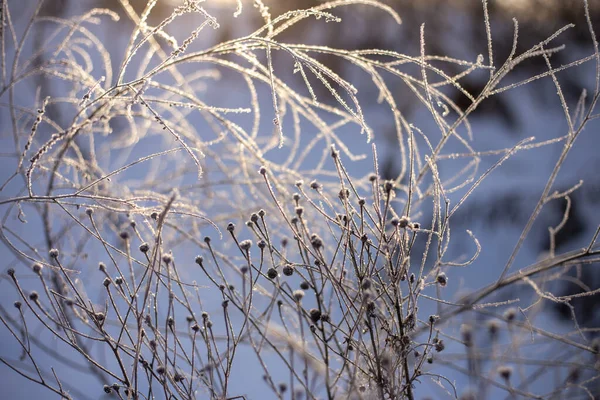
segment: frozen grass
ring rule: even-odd
[[[262,1],[234,6],[231,13],[260,13],[265,25],[251,34],[207,48],[196,47],[198,38],[219,27],[219,22],[196,0],[186,0],[156,27],[147,22],[156,0],[138,14],[127,0],[119,1],[133,28],[124,54],[110,54],[93,25],[111,26],[119,16],[100,8],[67,20],[38,16],[42,0],[23,25],[15,26],[11,2],[2,1],[2,71],[0,93],[3,123],[3,154],[10,169],[2,184],[0,237],[6,253],[1,299],[16,306],[0,305],[3,336],[19,351],[0,354],[0,361],[17,375],[41,385],[62,398],[97,398],[102,391],[121,399],[245,398],[247,381],[258,378],[263,398],[415,399],[433,385],[448,398],[573,398],[594,396],[599,346],[594,329],[581,329],[574,318],[570,330],[554,332],[538,316],[545,302],[569,305],[574,296],[590,296],[597,292],[580,281],[581,294],[560,297],[552,293],[552,283],[597,261],[596,233],[585,248],[558,255],[552,241],[563,225],[549,227],[551,247],[547,257],[532,265],[515,267],[518,254],[546,203],[566,199],[583,183],[558,193],[553,186],[568,154],[588,122],[596,118],[600,79],[600,53],[584,1],[593,53],[568,65],[552,65],[552,55],[566,50],[559,38],[569,25],[520,55],[514,50],[502,65],[496,65],[487,2],[483,0],[488,52],[469,61],[428,54],[424,25],[421,29],[420,55],[410,56],[384,50],[348,50],[278,41],[279,35],[296,24],[344,23],[335,14],[340,7],[375,7],[383,17],[402,22],[395,10],[377,1],[336,1],[275,16]],[[445,294],[456,282],[448,278],[449,271],[468,274],[482,247],[471,231],[472,254],[463,259],[449,259],[451,220],[482,181],[514,154],[547,145],[562,145],[562,151],[512,253],[499,263],[494,283],[450,300]],[[538,79],[553,80],[568,130],[551,140],[524,139],[510,148],[481,153],[472,147],[469,117],[483,101]],[[399,145],[400,174],[392,180],[381,179],[372,133],[354,85],[316,59],[324,53],[360,69],[378,90],[380,106],[394,126]],[[563,97],[558,72],[586,63],[596,63],[596,84],[572,106]],[[439,132],[423,132],[396,109],[396,96],[410,96],[429,113]],[[545,59],[548,68],[526,80],[505,84],[515,66],[534,57]],[[478,96],[461,87],[461,79],[472,73],[489,74],[487,85]],[[510,285],[532,293],[525,304],[517,299],[497,300],[494,295]],[[172,28],[191,13],[198,26],[179,39]],[[97,394],[70,377],[73,372],[89,376],[99,385]],[[467,110],[456,107],[448,93],[459,91],[472,101]],[[451,162],[458,173],[448,177],[440,173],[440,165]],[[228,106],[215,101],[218,91],[231,90]],[[290,71],[281,72],[273,56],[288,60]],[[483,156],[497,159],[487,171],[479,168]],[[399,94],[387,85],[399,80],[407,90]],[[292,72],[301,78],[302,88],[286,81]],[[32,32],[44,27],[43,41],[32,41]],[[447,75],[444,65],[460,67],[460,74]],[[518,46],[518,25],[515,19],[513,50]],[[461,373],[470,386],[454,384]]]

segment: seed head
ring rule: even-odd
[[[315,180],[311,181],[310,185],[311,189],[318,190],[320,188],[320,184]]]
[[[57,259],[59,255],[59,251],[56,249],[54,248],[49,251],[49,256],[52,258]]]
[[[394,182],[389,180],[386,180],[384,184],[384,190],[386,194],[389,194],[392,190],[394,187]]]
[[[232,232],[234,232],[235,228],[235,224],[231,222],[229,223],[228,223],[227,227],[227,231]]]
[[[509,366],[502,366],[498,368],[498,373],[502,379],[503,378],[505,381],[509,381],[512,374],[512,368]]]
[[[491,339],[493,340],[497,339],[500,327],[499,323],[495,320],[489,320],[487,323],[488,332]]]
[[[39,275],[42,273],[43,267],[41,264],[37,263],[34,263],[32,267],[33,272]]]
[[[448,279],[445,273],[442,272],[438,274],[436,278],[436,282],[442,287],[443,287],[447,286],[448,280]]]
[[[313,309],[310,309],[309,314],[310,317],[313,322],[316,323],[320,320],[321,316],[321,311],[315,308],[311,308]]]
[[[575,366],[574,366],[570,368],[570,369],[567,376],[567,381],[571,383],[575,383],[579,380],[580,376],[580,371],[579,367]]]
[[[264,176],[267,172],[267,168],[265,166],[261,166],[259,169],[259,173]]]
[[[350,192],[349,190],[344,188],[343,190],[342,188],[338,194],[339,199],[340,197],[340,200],[348,199],[350,196]]]
[[[103,286],[108,287],[110,285],[111,281],[107,276],[106,278],[104,278],[103,282]]]
[[[335,159],[339,157],[339,152],[335,147],[333,144],[331,147],[331,157]]]
[[[31,293],[30,291],[29,298],[30,300],[35,302],[38,301],[39,297],[38,293],[36,291],[32,291]]]
[[[381,366],[386,369],[387,369],[390,367],[391,363],[391,359],[389,355],[385,353],[381,355],[380,360]]]
[[[301,301],[305,294],[306,293],[302,290],[296,290],[293,292],[293,296],[296,301],[299,302]]]
[[[515,320],[517,314],[517,310],[513,307],[511,307],[504,312],[504,315],[503,315],[507,322],[509,322],[509,323]]]
[[[323,246],[323,242],[321,238],[316,234],[312,234],[310,238],[311,244],[315,249],[318,249],[322,247]]]
[[[92,208],[87,208],[85,211],[88,216],[92,216],[94,212],[94,209]]]
[[[128,240],[130,237],[129,233],[126,231],[122,231],[120,234],[120,238],[124,240]]]
[[[592,350],[596,355],[600,354],[600,338],[597,337],[592,340],[591,345]]]
[[[173,261],[173,259],[172,255],[168,254],[163,254],[162,259],[163,262],[168,265],[169,264]]]
[[[304,281],[300,283],[300,288],[303,290],[308,290],[310,287],[309,283],[306,281]]]
[[[139,250],[143,253],[147,253],[149,250],[149,244],[145,242],[139,246]]]
[[[201,265],[202,265],[203,261],[203,257],[201,256],[196,256],[195,261],[196,264]]]
[[[250,240],[245,240],[241,242],[240,243],[240,248],[245,251],[247,251],[251,248],[252,244],[252,241]]]
[[[277,278],[278,274],[277,270],[274,268],[272,267],[268,269],[267,274],[268,278],[273,280]]]
[[[477,396],[475,392],[471,390],[469,390],[461,395],[459,398],[459,400],[476,400],[477,398]]]
[[[411,224],[410,223],[409,219],[405,216],[401,216],[400,218],[393,218],[392,221],[392,225],[403,229],[409,226]]]
[[[472,326],[467,324],[462,324],[460,328],[462,339],[466,347],[472,347],[473,343],[473,333]]]
[[[177,372],[177,373],[174,374],[173,378],[176,383],[179,383],[183,381],[184,379],[183,375]]]
[[[288,264],[286,264],[282,269],[282,271],[285,276],[289,276],[293,275],[294,271],[294,267],[292,265]]]
[[[368,278],[364,278],[361,283],[361,287],[363,290],[367,290],[371,288],[372,286],[372,281]]]

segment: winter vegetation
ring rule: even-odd
[[[299,33],[323,26],[334,35],[347,23],[348,9],[370,19],[370,30],[405,23],[401,4],[376,0],[336,0],[283,11],[265,0],[233,1],[221,6],[235,22],[249,15],[261,22],[244,34],[207,45],[204,37],[220,38],[221,22],[207,0],[147,1],[141,6],[118,0],[118,11],[101,7],[64,17],[43,12],[50,0],[5,0],[1,3],[0,48],[0,255],[0,361],[3,381],[20,382],[10,398],[28,398],[33,384],[48,398],[67,399],[500,399],[593,399],[600,396],[600,344],[597,321],[581,323],[581,300],[597,296],[600,286],[590,277],[599,260],[598,229],[592,229],[578,246],[567,250],[556,242],[571,219],[572,198],[586,186],[582,176],[560,174],[581,137],[595,135],[600,93],[600,55],[594,24],[597,2],[571,1],[581,25],[565,25],[524,49],[518,20],[496,41],[491,1],[477,2],[485,52],[456,57],[438,53],[439,45],[428,40],[429,24],[416,25],[413,50],[403,53],[395,49],[339,47]],[[494,192],[496,174],[514,159],[536,160],[536,151],[553,149],[526,217],[516,219],[519,230],[509,252],[481,263],[479,256],[497,242],[478,237],[476,227],[453,226],[458,216],[474,213],[473,196],[480,191]],[[478,109],[543,81],[549,85],[562,122],[552,131],[528,133],[507,147],[490,147],[485,138],[494,123],[471,122]],[[563,75],[584,70],[592,77],[575,97],[564,90]],[[544,230],[547,250],[532,261],[523,249]],[[576,28],[588,45],[574,51],[561,40]],[[460,283],[471,274],[484,274],[488,279],[476,288]],[[561,203],[560,221],[547,222],[544,211]],[[515,172],[510,188],[517,193],[531,189]],[[116,30],[125,44],[117,47],[102,32]],[[567,319],[558,325],[548,312],[558,306]],[[564,294],[560,282],[575,285],[578,290]],[[600,222],[592,212],[584,218],[596,227]],[[470,78],[484,83],[471,91]],[[158,6],[163,16],[152,19]]]

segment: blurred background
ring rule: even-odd
[[[402,18],[401,26],[380,10],[366,5],[339,8],[333,13],[342,19],[342,23],[317,23],[305,21],[284,32],[279,38],[280,42],[313,44],[344,49],[386,49],[417,57],[420,53],[419,28],[424,23],[426,54],[452,57],[475,62],[481,53],[487,60],[488,47],[482,2],[474,0],[385,0]],[[458,257],[472,254],[472,243],[465,230],[472,230],[482,245],[481,255],[466,274],[459,270],[448,273],[451,281],[460,282],[458,293],[481,287],[495,280],[506,262],[562,150],[561,142],[517,154],[487,179],[454,217],[454,237],[450,255]],[[494,65],[501,66],[511,52],[514,32],[513,17],[519,21],[517,54],[523,53],[566,25],[573,24],[553,45],[565,45],[566,49],[551,56],[554,67],[564,65],[594,53],[582,0],[488,0],[489,14],[494,47]],[[474,135],[471,146],[479,152],[509,148],[526,137],[535,136],[538,142],[567,134],[567,125],[552,79],[544,78],[487,99],[470,117]],[[600,174],[598,123],[592,120],[576,143],[559,175],[555,189],[566,190],[582,179],[585,184],[571,195],[569,218],[556,238],[556,252],[560,253],[587,245],[600,220]],[[340,58],[322,54],[317,59],[357,87],[365,116],[373,129],[383,179],[393,179],[400,174],[399,145],[393,122],[377,102],[377,89],[354,67]],[[109,51],[113,70],[118,70],[133,26],[119,0],[45,0],[39,15],[69,19],[95,8],[107,8],[122,16],[117,23],[106,18],[92,29]],[[263,25],[264,20],[252,1],[244,1],[241,16],[234,16],[238,2],[231,0],[208,0],[201,5],[218,20],[219,29],[204,30],[192,48],[197,50],[249,34]],[[513,270],[524,267],[544,256],[549,248],[548,226],[556,226],[562,220],[567,204],[561,198],[548,204],[530,234]],[[440,135],[429,113],[399,79],[389,83],[397,101],[398,108],[408,120],[427,135]],[[567,103],[574,108],[584,90],[593,91],[597,72],[592,61],[557,74]],[[563,279],[552,288],[555,295],[566,295],[600,288],[600,275],[594,263],[581,269],[574,269]],[[44,390],[28,383],[4,366],[0,366],[0,380],[5,398],[50,398]],[[600,298],[596,295],[576,298],[571,302],[581,328],[590,328],[590,337],[594,337],[600,321]],[[558,332],[572,329],[571,314],[567,308],[548,303],[541,325]],[[207,96],[216,104],[236,105],[241,95],[224,71],[216,91],[207,90]],[[61,93],[60,85],[39,75],[28,92],[18,93],[19,102],[31,104],[33,99]],[[22,30],[39,3],[33,0],[7,0],[18,31]],[[519,65],[507,82],[514,83],[548,70],[543,57],[534,57]],[[323,1],[263,0],[273,16],[292,10],[317,6]],[[293,66],[285,56],[278,53],[274,56],[274,67],[289,84],[302,87],[302,78],[292,72]],[[463,88],[474,96],[483,90],[490,75],[479,72],[468,75],[460,81]],[[152,26],[165,19],[179,3],[175,0],[159,1],[147,21]],[[184,39],[199,23],[195,18],[185,17],[168,32]],[[41,24],[36,26],[26,49],[33,55],[49,31]],[[600,0],[590,0],[590,18],[596,31],[600,32]],[[349,147],[371,153],[364,136],[349,136]],[[471,101],[457,90],[445,93],[463,110]],[[11,155],[2,149],[4,166],[0,176],[4,182],[12,172]],[[315,85],[316,95],[323,104],[334,103],[334,99],[322,85]],[[529,298],[520,292],[523,288],[516,287],[499,294],[497,300],[519,297],[523,300]],[[1,140],[10,136],[6,109],[0,115]],[[439,62],[447,75],[457,75],[461,70],[456,64]],[[459,166],[440,165],[442,175],[453,176]],[[498,156],[483,158],[482,172],[496,161]],[[146,6],[146,1],[132,0],[131,4],[138,13]],[[249,398],[260,398],[259,382],[256,388],[248,388]],[[261,109],[272,110],[269,96],[262,96]],[[440,398],[434,389],[427,389],[422,397]],[[364,176],[363,166],[350,166],[351,171]],[[7,333],[0,327],[1,342],[8,343]],[[11,257],[6,248],[0,248],[0,258]],[[0,295],[4,304],[11,304],[12,296]],[[45,55],[40,55],[34,62],[41,64]],[[597,383],[590,388],[600,394]],[[91,377],[91,386],[99,386]],[[8,350],[1,344],[0,353]],[[465,151],[450,147],[448,151]],[[94,394],[88,398],[103,398]],[[425,222],[432,217],[423,215]]]

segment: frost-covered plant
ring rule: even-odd
[[[5,264],[0,309],[2,339],[12,343],[0,356],[5,367],[64,398],[96,398],[101,390],[120,399],[181,398],[243,399],[251,380],[265,398],[300,398],[413,399],[432,382],[452,399],[471,389],[478,397],[501,394],[517,398],[551,398],[567,390],[574,395],[592,394],[599,344],[573,320],[573,332],[557,334],[532,324],[542,299],[568,305],[572,297],[554,295],[547,286],[576,265],[584,269],[597,258],[596,235],[582,250],[548,256],[534,265],[516,267],[516,257],[543,207],[552,200],[566,198],[582,184],[558,193],[553,186],[564,160],[588,122],[596,117],[600,72],[590,93],[571,109],[562,93],[558,72],[589,62],[600,68],[600,53],[584,0],[593,52],[567,65],[553,66],[552,55],[565,49],[556,43],[569,25],[522,54],[517,54],[518,24],[514,23],[513,51],[502,65],[495,65],[487,2],[483,0],[488,52],[469,61],[428,54],[424,25],[420,32],[420,55],[412,56],[382,49],[354,50],[280,41],[281,33],[298,24],[344,23],[336,13],[342,7],[371,6],[399,24],[402,17],[389,6],[375,0],[340,0],[275,16],[263,1],[255,0],[253,8],[238,2],[235,14],[259,12],[265,26],[248,35],[201,49],[199,38],[220,26],[200,0],[185,0],[154,27],[147,20],[157,1],[149,1],[140,14],[125,0],[119,1],[133,28],[123,54],[112,54],[97,34],[120,18],[115,12],[99,8],[67,20],[39,15],[41,0],[24,25],[16,26],[12,2],[2,2],[2,73],[0,91],[3,126],[2,239]],[[559,142],[563,150],[513,251],[493,284],[449,301],[444,293],[454,285],[447,271],[472,266],[481,249],[473,232],[465,232],[473,244],[473,255],[458,260],[448,258],[452,217],[487,176],[515,153]],[[541,78],[553,80],[569,131],[549,141],[523,140],[511,147],[483,153],[473,148],[469,116],[486,99]],[[360,70],[378,90],[378,100],[397,136],[400,173],[391,179],[382,179],[371,127],[355,85],[318,60],[324,53]],[[428,112],[438,131],[428,133],[414,124],[395,106],[398,96],[409,97]],[[530,306],[493,298],[502,288],[520,284],[535,292]],[[514,67],[534,57],[544,59],[548,69],[519,82],[511,78]],[[472,94],[460,85],[466,75],[483,73],[490,75],[482,93]],[[180,39],[175,26],[191,16],[197,26]],[[458,91],[471,102],[465,110],[457,106],[449,94]],[[465,373],[473,387],[455,387],[455,373]],[[462,164],[451,177],[439,172],[449,162]],[[482,156],[498,157],[493,166],[481,171]],[[31,42],[32,31],[44,28],[43,42]],[[536,381],[559,376],[540,388]],[[455,360],[457,353],[467,361],[465,368]],[[563,225],[549,229],[552,239]],[[461,73],[448,74],[448,64]],[[590,287],[578,296],[595,294]]]

